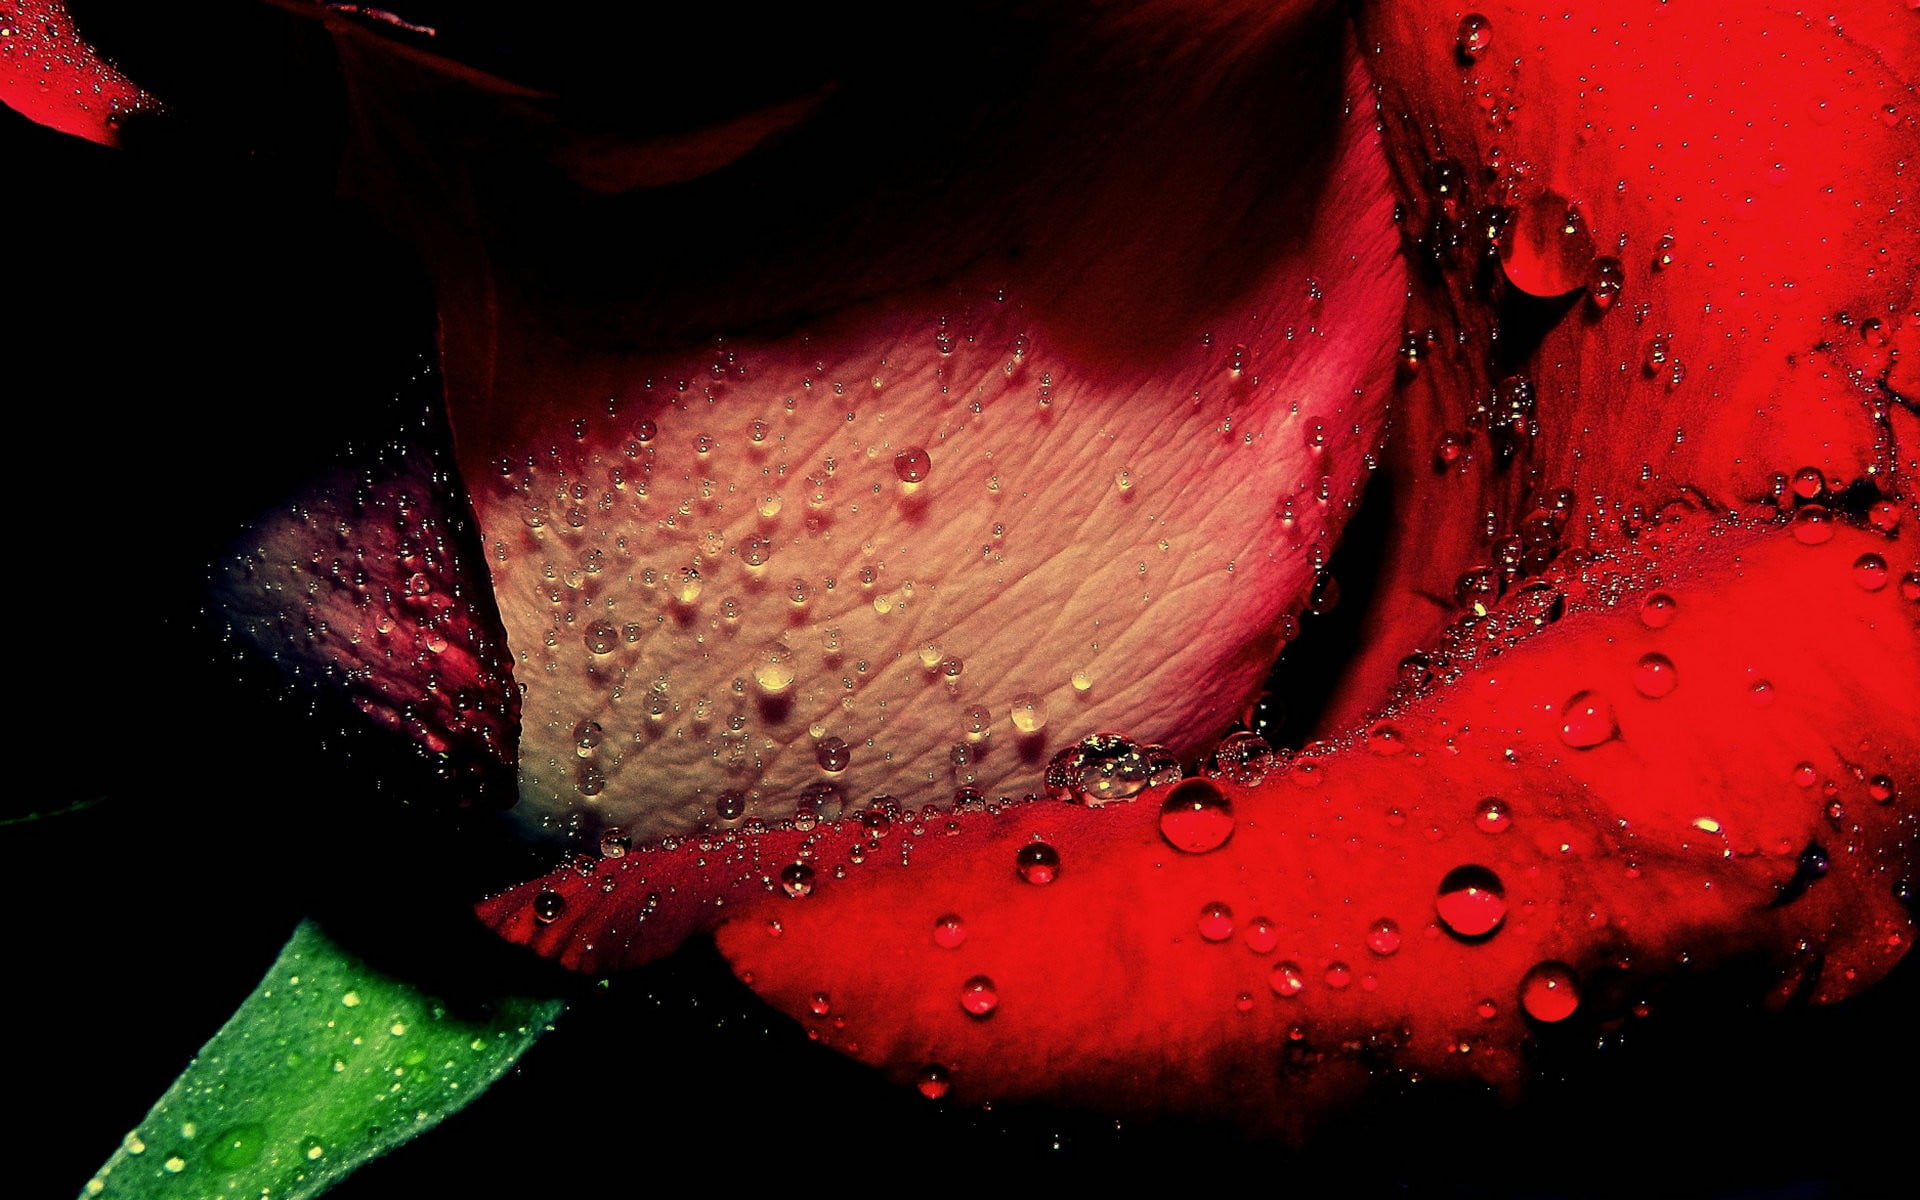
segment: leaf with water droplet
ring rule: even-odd
[[[558,998],[501,996],[468,1013],[360,960],[309,920],[299,925],[264,978],[88,1183],[82,1195],[132,1198],[218,1194],[268,1196],[288,1200],[318,1195],[364,1164],[426,1131],[482,1094],[545,1032],[564,1006]]]

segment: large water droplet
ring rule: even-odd
[[[1488,868],[1475,864],[1467,864],[1453,869],[1441,880],[1436,897],[1436,912],[1441,922],[1451,933],[1464,938],[1480,938],[1492,933],[1503,922],[1506,912],[1503,886],[1498,876]]]
[[[1802,544],[1811,546],[1823,544],[1831,540],[1835,532],[1835,522],[1830,510],[1820,504],[1808,504],[1799,508],[1795,513],[1791,523],[1793,537]]]
[[[1867,552],[1857,557],[1852,566],[1853,578],[1857,585],[1868,592],[1877,592],[1884,588],[1889,578],[1889,569],[1885,558],[1877,553]]]
[[[1672,693],[1678,685],[1677,670],[1670,659],[1660,653],[1647,653],[1638,660],[1632,674],[1633,685],[1640,694],[1651,699],[1662,698]]]
[[[1547,191],[1522,202],[1517,208],[1512,222],[1500,246],[1500,259],[1507,278],[1522,291],[1538,297],[1557,297],[1584,287],[1594,258],[1594,245],[1580,212],[1563,196]]]
[[[1090,735],[1053,755],[1044,773],[1044,784],[1049,795],[1056,800],[1096,807],[1112,802],[1130,800],[1149,785],[1154,768],[1140,746],[1120,733],[1103,732]]]
[[[770,695],[777,695],[785,691],[793,682],[796,676],[795,655],[790,648],[779,642],[770,642],[762,650],[752,672],[755,680],[762,691]]]
[[[1559,1022],[1572,1015],[1580,1003],[1577,980],[1571,968],[1558,961],[1546,961],[1531,967],[1520,983],[1519,998],[1522,1009],[1532,1019],[1545,1023]]]
[[[931,467],[930,455],[925,449],[916,446],[903,449],[896,457],[894,461],[895,472],[901,481],[911,484],[919,483],[928,477]]]
[[[1234,931],[1233,913],[1228,905],[1218,900],[1204,905],[1199,915],[1197,926],[1200,937],[1209,942],[1221,942],[1231,937]]]
[[[1592,749],[1617,737],[1619,732],[1616,715],[1610,702],[1599,692],[1584,689],[1570,697],[1562,707],[1560,734],[1563,743],[1576,749]]]
[[[1047,885],[1054,881],[1060,871],[1061,863],[1058,852],[1051,845],[1037,840],[1021,848],[1016,857],[1016,870],[1020,877],[1030,885]]]
[[[1647,596],[1642,602],[1639,613],[1640,620],[1645,627],[1651,629],[1663,629],[1670,625],[1676,617],[1678,609],[1677,602],[1671,595],[1663,592],[1656,592]]]
[[[930,1100],[938,1100],[946,1096],[950,1089],[950,1075],[946,1068],[938,1064],[927,1064],[920,1069],[916,1077],[916,1089],[921,1095]]]
[[[263,1126],[250,1122],[236,1125],[224,1131],[215,1138],[209,1159],[215,1167],[224,1170],[236,1170],[259,1160],[266,1138],[266,1131]]]
[[[612,623],[602,620],[595,620],[588,625],[583,634],[583,641],[588,651],[595,655],[605,655],[611,653],[620,643],[619,632]]]
[[[1254,953],[1264,955],[1272,952],[1277,948],[1279,937],[1277,925],[1272,919],[1265,916],[1256,916],[1248,922],[1243,935],[1248,948]]]
[[[970,1015],[977,1018],[989,1017],[997,1008],[999,1001],[996,987],[992,979],[984,975],[976,975],[966,980],[962,986],[960,1000],[962,1008]]]
[[[1470,12],[1462,17],[1457,27],[1455,43],[1456,52],[1463,61],[1469,63],[1477,61],[1491,46],[1493,34],[1492,24],[1488,18],[1478,12]]]
[[[1381,918],[1368,927],[1367,942],[1369,950],[1378,955],[1388,956],[1397,952],[1401,944],[1401,934],[1397,923],[1388,918]]]
[[[1500,797],[1490,796],[1483,799],[1476,808],[1475,819],[1476,827],[1485,833],[1495,834],[1503,832],[1510,827],[1512,818],[1509,805]]]
[[[1624,290],[1625,275],[1624,266],[1618,258],[1608,255],[1603,255],[1595,258],[1589,268],[1586,282],[1587,300],[1596,311],[1605,312],[1612,308]]]
[[[1270,973],[1269,979],[1270,985],[1275,994],[1283,998],[1292,998],[1297,996],[1305,989],[1305,974],[1300,965],[1291,961],[1283,961],[1275,965]]]
[[[1033,734],[1045,729],[1048,718],[1048,708],[1045,699],[1032,692],[1022,692],[1011,700],[1010,721],[1020,734]]]
[[[1274,761],[1274,752],[1271,746],[1257,734],[1243,731],[1230,734],[1216,748],[1208,773],[1215,778],[1222,778],[1241,787],[1251,787],[1259,785],[1271,771]]]
[[[1231,802],[1218,786],[1206,780],[1197,778],[1185,781],[1169,793],[1163,803],[1159,821],[1160,832],[1169,845],[1185,853],[1198,854],[1210,852],[1225,844],[1234,831],[1235,821]]]
[[[551,891],[541,891],[534,899],[532,906],[535,919],[542,924],[549,924],[556,920],[566,911],[566,899],[558,893]]]
[[[850,762],[851,750],[843,739],[836,736],[830,736],[818,742],[815,748],[817,764],[825,771],[833,773],[844,771]]]
[[[815,887],[816,878],[814,869],[804,863],[797,862],[788,865],[781,870],[779,879],[782,889],[789,897],[800,899],[810,895]]]
[[[956,949],[966,941],[966,929],[963,919],[956,914],[948,913],[938,918],[934,924],[932,936],[935,944],[945,949]]]

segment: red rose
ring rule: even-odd
[[[538,56],[454,66],[402,31],[337,26],[362,135],[361,182],[435,275],[455,447],[476,514],[505,643],[443,485],[418,453],[266,525],[223,584],[235,630],[461,774],[517,763],[525,826],[604,857],[498,896],[482,913],[511,937],[590,969],[651,957],[727,914],[720,947],[759,991],[821,1038],[931,1091],[1292,1129],[1368,1079],[1457,1076],[1508,1086],[1567,1029],[1612,1038],[1640,995],[1698,959],[1732,983],[1750,960],[1807,994],[1837,999],[1889,970],[1905,949],[1916,651],[1903,540],[1913,416],[1898,348],[1912,336],[1914,238],[1900,165],[1913,148],[1911,14],[1814,24],[1793,15],[1454,10],[1194,12],[1170,4],[951,29],[935,48],[837,28],[795,56],[744,44],[691,72],[659,65],[626,88],[572,84],[555,102],[474,70],[542,72]],[[907,817],[965,787],[1020,793],[1079,735],[1113,727],[1192,759],[1252,700],[1273,649],[1325,609],[1355,614],[1359,648],[1327,703],[1272,736],[1348,735],[1237,790],[1232,841],[1200,855],[1160,840],[1157,792],[1103,809],[1032,804],[995,816]],[[849,816],[885,792],[901,813],[832,830],[642,853],[646,840],[792,815]],[[1058,881],[1036,889],[1014,867],[1037,834],[1059,856]],[[1328,560],[1367,478],[1381,515]],[[1635,610],[1658,587],[1678,602],[1672,631]],[[965,88],[977,61],[1003,72],[984,101]],[[1386,724],[1358,724],[1415,674]],[[956,948],[934,939],[949,912],[969,930]],[[1813,90],[1767,86],[1782,63]]]

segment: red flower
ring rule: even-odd
[[[341,31],[376,192],[436,273],[451,411],[521,702],[456,534],[388,521],[403,501],[433,519],[441,481],[404,465],[354,499],[321,499],[270,531],[237,588],[239,627],[304,670],[339,676],[363,711],[452,762],[517,762],[529,824],[609,855],[489,901],[488,920],[555,957],[594,968],[660,952],[724,914],[721,948],[761,993],[821,1037],[929,1091],[1291,1127],[1380,1074],[1512,1081],[1560,1026],[1602,1033],[1684,963],[1768,962],[1791,992],[1840,997],[1889,970],[1911,934],[1895,892],[1908,867],[1919,653],[1902,584],[1912,448],[1913,231],[1901,165],[1914,148],[1911,14],[1818,23],[1785,14],[1487,6],[1476,21],[1428,4],[1272,14],[1162,5],[957,31],[921,59],[857,53],[657,116],[702,78],[646,75],[646,103],[578,112],[360,31]],[[1157,793],[1102,809],[1036,803],[989,815],[932,816],[625,855],[623,843],[892,796],[905,808],[1034,787],[1046,756],[1105,726],[1194,755],[1251,701],[1273,648],[1330,595],[1326,559],[1370,471],[1385,518],[1331,575],[1364,610],[1359,646],[1319,730],[1357,733],[1230,796],[1237,820],[1224,848],[1190,855],[1161,838]],[[988,100],[955,96],[975,53],[1016,64]],[[1022,883],[1014,863],[1037,836],[1060,856],[1056,883]],[[1403,695],[1387,724],[1361,725],[1405,675],[1465,675]],[[1678,601],[1671,630],[1636,614],[1656,586]],[[934,937],[949,913],[966,929],[956,947]],[[1797,536],[1754,523],[1792,509]]]

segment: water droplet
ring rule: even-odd
[[[1207,780],[1195,778],[1185,781],[1169,793],[1163,803],[1159,820],[1160,832],[1169,845],[1185,853],[1197,854],[1210,852],[1225,844],[1234,831],[1235,819],[1231,803],[1219,787]]]
[[[540,924],[548,924],[559,918],[566,910],[566,901],[560,894],[549,890],[537,894],[532,905],[534,917]]]
[[[1818,780],[1818,771],[1811,762],[1803,761],[1795,765],[1791,774],[1792,781],[1801,788],[1811,788]]]
[[[1352,983],[1352,972],[1350,967],[1344,962],[1336,960],[1329,963],[1323,975],[1324,981],[1329,988],[1336,990],[1343,990]]]
[[[1208,775],[1245,787],[1252,787],[1261,784],[1273,768],[1274,753],[1270,745],[1257,734],[1243,731],[1230,734],[1219,743],[1209,767]]]
[[[1821,496],[1826,490],[1826,481],[1824,475],[1817,467],[1805,466],[1795,472],[1791,480],[1791,489],[1794,495],[1802,500],[1813,500]]]
[[[1024,692],[1015,696],[1011,702],[1010,720],[1016,730],[1023,734],[1037,733],[1045,728],[1048,718],[1048,708],[1045,699],[1032,692]]]
[[[817,764],[825,771],[837,773],[845,770],[849,763],[851,752],[846,742],[840,738],[836,736],[823,739],[815,746]]]
[[[1083,669],[1074,671],[1070,678],[1070,683],[1075,691],[1084,693],[1090,690],[1094,684],[1091,674]]]
[[[1765,679],[1757,679],[1749,686],[1749,697],[1753,705],[1758,708],[1769,707],[1775,700],[1775,691],[1770,681]]]
[[[1808,504],[1799,508],[1795,513],[1791,523],[1792,534],[1796,540],[1805,545],[1819,545],[1831,540],[1835,532],[1835,524],[1831,511],[1822,505]]]
[[[1638,660],[1632,674],[1633,685],[1640,694],[1651,699],[1663,698],[1673,692],[1678,684],[1677,670],[1669,658],[1660,653],[1647,653]]]
[[[815,889],[816,875],[814,869],[804,863],[795,862],[784,867],[779,874],[779,881],[783,891],[790,897],[798,899],[808,896]]]
[[[1588,301],[1596,311],[1605,313],[1612,308],[1624,290],[1625,274],[1623,265],[1618,258],[1608,255],[1602,255],[1594,259],[1588,270],[1585,287]]]
[[[1124,492],[1131,490],[1134,485],[1134,478],[1130,468],[1122,467],[1117,470],[1114,477],[1114,483],[1117,490]]]
[[[958,948],[966,940],[967,932],[962,918],[956,914],[948,913],[935,920],[932,937],[936,945],[949,950]]]
[[[601,856],[608,859],[618,859],[624,857],[632,848],[632,839],[622,827],[614,826],[603,830],[599,839],[599,848]]]
[[[596,620],[589,624],[584,631],[583,638],[584,643],[589,652],[595,655],[607,655],[617,648],[620,642],[619,632],[613,624],[604,620]]]
[[[916,1089],[924,1097],[930,1100],[939,1100],[947,1095],[951,1087],[950,1076],[946,1068],[938,1064],[927,1064],[920,1069],[916,1078]]]
[[[1488,18],[1478,12],[1470,12],[1461,18],[1457,28],[1455,44],[1457,53],[1463,61],[1471,63],[1478,60],[1492,44],[1492,25]]]
[[[703,590],[703,580],[697,567],[688,565],[680,568],[672,575],[669,585],[669,594],[676,600],[684,604],[692,604],[698,600]]]
[[[1367,936],[1367,945],[1370,951],[1380,956],[1389,956],[1397,952],[1401,944],[1401,934],[1397,923],[1388,918],[1381,918],[1373,923],[1369,928]]]
[[[781,642],[770,642],[763,648],[752,672],[755,680],[763,692],[773,696],[784,692],[794,681],[796,674],[794,652]]]
[[[813,1015],[823,1017],[828,1015],[831,1011],[831,1001],[829,995],[823,992],[813,993],[809,1003],[809,1009]]]
[[[1096,807],[1112,802],[1130,800],[1148,786],[1151,769],[1142,748],[1124,735],[1109,731],[1090,735],[1056,753],[1049,762],[1043,777],[1048,795],[1056,800]]]
[[[1272,968],[1269,978],[1270,985],[1275,994],[1283,998],[1292,998],[1297,996],[1305,989],[1305,978],[1303,969],[1297,963],[1290,961],[1282,961]]]
[[[1868,780],[1868,792],[1871,799],[1880,804],[1891,803],[1897,794],[1897,789],[1893,778],[1886,774],[1877,774]]]
[[[714,810],[717,817],[724,821],[733,821],[738,819],[744,814],[747,797],[743,791],[729,789],[721,792],[715,799]]]
[[[602,727],[596,722],[589,720],[583,720],[574,727],[573,733],[576,755],[583,758],[590,757],[593,753],[604,741],[604,733]]]
[[[1453,869],[1441,880],[1436,897],[1436,912],[1441,922],[1451,933],[1463,938],[1479,938],[1492,933],[1503,922],[1506,911],[1503,885],[1495,873],[1482,865],[1468,864]]]
[[[1577,980],[1571,968],[1558,961],[1546,961],[1533,966],[1522,979],[1519,991],[1521,1009],[1532,1019],[1545,1023],[1554,1023],[1564,1020],[1573,1014],[1579,1003]]]
[[[1486,833],[1495,834],[1503,832],[1510,827],[1512,820],[1510,806],[1498,796],[1489,796],[1480,801],[1476,809],[1475,820],[1476,827]]]
[[[1197,924],[1198,932],[1203,939],[1209,942],[1219,942],[1229,939],[1234,931],[1233,914],[1231,908],[1223,902],[1215,901],[1207,904],[1201,909]]]
[[[1061,867],[1059,853],[1049,844],[1037,840],[1021,848],[1016,857],[1016,871],[1025,882],[1038,886],[1050,884],[1057,878]]]
[[[896,474],[901,481],[912,484],[916,484],[926,479],[930,473],[931,463],[930,455],[925,449],[916,446],[906,448],[897,454],[894,461],[894,467]]]
[[[1250,951],[1262,955],[1271,953],[1277,948],[1279,937],[1277,926],[1273,920],[1265,916],[1256,916],[1248,922],[1243,936]]]
[[[247,1166],[260,1158],[267,1132],[260,1124],[243,1123],[225,1130],[214,1141],[209,1157],[214,1166],[223,1170],[234,1170]]]
[[[977,1018],[987,1018],[997,1009],[999,999],[993,979],[983,975],[976,975],[966,980],[962,986],[960,998],[961,1007],[970,1015]]]
[[[1867,552],[1856,558],[1852,567],[1854,581],[1863,589],[1870,592],[1877,592],[1884,588],[1889,576],[1889,569],[1885,558],[1877,553]]]
[[[1920,601],[1920,570],[1911,570],[1902,574],[1900,582],[1900,592],[1903,598],[1909,601]]]
[[[1538,297],[1557,297],[1584,286],[1595,255],[1592,238],[1578,209],[1563,196],[1547,191],[1520,203],[1499,249],[1501,264],[1509,281],[1522,291]]]
[[[1669,626],[1677,616],[1677,601],[1670,595],[1663,592],[1656,592],[1649,595],[1643,600],[1639,612],[1641,623],[1648,629],[1663,629]]]
[[[1322,571],[1317,573],[1311,585],[1306,602],[1307,611],[1319,615],[1324,615],[1334,610],[1340,598],[1340,589],[1337,581],[1331,573]]]
[[[1563,743],[1576,749],[1587,750],[1601,745],[1617,737],[1619,733],[1616,715],[1610,702],[1600,693],[1590,690],[1581,690],[1570,697],[1562,707],[1560,734]]]

